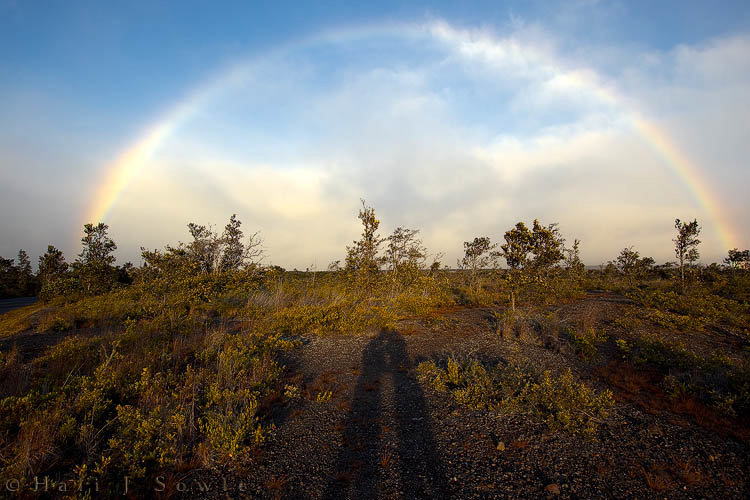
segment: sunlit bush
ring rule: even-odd
[[[503,412],[528,413],[544,421],[551,430],[562,430],[573,433],[593,433],[614,403],[611,392],[607,391],[598,394],[583,384],[574,381],[572,373],[568,370],[559,376],[553,376],[549,370],[540,374],[531,369],[512,364],[487,367],[472,358],[460,361],[450,357],[441,367],[432,361],[423,362],[416,368],[419,378],[439,391],[447,391],[457,403],[476,409],[487,408]]]

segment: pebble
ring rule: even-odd
[[[545,491],[553,495],[560,495],[561,491],[559,485],[555,483],[551,483],[553,484],[550,484],[545,487]]]

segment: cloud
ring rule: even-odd
[[[345,246],[359,235],[357,212],[360,197],[375,207],[386,233],[398,225],[419,228],[431,252],[446,252],[445,263],[455,263],[464,241],[483,234],[498,240],[517,220],[559,222],[568,239],[581,238],[584,259],[592,265],[615,257],[622,247],[633,245],[643,254],[670,260],[673,218],[698,219],[704,224],[703,256],[716,261],[725,253],[706,213],[632,125],[633,113],[656,116],[681,149],[712,175],[712,183],[738,227],[750,227],[743,186],[749,181],[744,164],[750,149],[743,112],[750,100],[747,38],[718,39],[697,47],[681,46],[665,53],[629,53],[617,76],[562,53],[553,34],[521,24],[501,36],[486,30],[460,29],[439,21],[425,25],[354,36],[330,37],[264,57],[234,71],[185,123],[161,146],[137,179],[127,188],[110,214],[111,227],[124,257],[137,260],[137,246],[157,247],[187,238],[186,222],[223,224],[235,212],[250,232],[261,229],[270,260],[286,267],[304,268],[316,261],[318,268],[344,256]]]

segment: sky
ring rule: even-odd
[[[663,262],[673,260],[674,219],[700,221],[702,263],[720,262],[730,248],[750,248],[750,123],[750,2],[525,1],[431,2],[163,2],[0,1],[0,255],[12,259],[22,247],[35,260],[52,243],[72,261],[79,252],[83,224],[104,221],[118,246],[117,261],[140,263],[140,247],[157,248],[189,241],[188,222],[213,225],[219,232],[234,213],[247,233],[260,232],[267,264],[320,269],[345,256],[346,246],[360,236],[357,214],[362,198],[376,210],[384,237],[399,226],[418,229],[428,251],[454,266],[465,241],[484,235],[496,242],[518,221],[556,223],[569,244],[579,238],[583,261],[592,266],[614,259],[624,246]]]

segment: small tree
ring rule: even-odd
[[[17,278],[17,288],[20,295],[33,295],[35,292],[35,286],[34,277],[29,256],[25,250],[21,249],[18,253]]]
[[[81,240],[83,248],[81,254],[79,254],[79,260],[83,265],[96,264],[114,265],[115,257],[112,255],[117,246],[107,233],[109,226],[101,222],[94,226],[90,223],[84,225],[84,236]]]
[[[637,261],[636,267],[635,276],[640,279],[648,277],[653,271],[655,264],[655,260],[650,257],[642,257]]]
[[[680,219],[675,219],[675,227],[677,230],[677,236],[673,241],[675,244],[675,254],[678,259],[679,265],[681,285],[683,293],[685,289],[685,263],[691,264],[699,259],[700,255],[696,247],[702,242],[698,238],[701,229],[696,220],[689,222],[681,222]]]
[[[574,242],[572,247],[564,249],[564,264],[567,269],[575,271],[581,273],[584,271],[584,265],[580,258],[580,240],[574,238]]]
[[[632,287],[633,283],[633,278],[635,274],[639,260],[639,252],[634,250],[631,246],[623,249],[622,250],[615,262],[618,272],[627,279],[630,286]]]
[[[443,258],[444,254],[441,252],[434,256],[433,261],[430,265],[429,267],[430,273],[434,276],[440,270],[441,266],[441,259]]]
[[[220,261],[220,265],[221,271],[226,271],[255,268],[264,253],[261,247],[262,241],[258,232],[246,237],[240,227],[242,223],[237,219],[236,214],[233,214],[225,228],[221,238],[222,253]]]
[[[585,274],[585,267],[580,258],[580,240],[575,239],[572,247],[564,249],[564,265],[569,278],[576,290],[578,290]]]
[[[497,245],[491,243],[490,238],[486,237],[475,237],[473,241],[469,242],[464,242],[464,247],[465,255],[458,265],[462,269],[469,270],[469,275],[470,287],[476,304],[479,299],[480,279],[480,271],[487,268],[494,263],[496,256],[493,252]]]
[[[389,269],[394,288],[398,286],[403,287],[407,287],[416,280],[424,266],[427,257],[426,253],[427,251],[419,237],[418,239],[419,230],[399,227],[385,240],[388,244],[385,251],[384,259]]]
[[[13,259],[6,259],[0,256],[0,298],[10,297],[15,295],[15,287],[17,282],[16,273],[16,269]]]
[[[551,269],[562,261],[564,257],[564,240],[561,235],[557,223],[553,223],[547,226],[542,226],[536,218],[533,224],[532,239],[533,245],[532,252],[534,256],[532,263],[535,269],[542,274],[548,273]]]
[[[532,251],[533,256],[532,263],[532,273],[535,283],[539,289],[547,289],[553,284],[553,280],[558,276],[559,264],[564,258],[564,239],[560,233],[557,222],[544,226],[535,219],[533,224],[532,237],[533,246]]]
[[[113,253],[117,246],[107,233],[109,226],[101,222],[95,226],[90,223],[84,225],[84,236],[81,240],[82,244],[82,250],[74,264],[74,270],[77,272],[83,292],[89,295],[105,292],[113,286],[116,278],[113,265],[115,261]]]
[[[54,280],[63,276],[68,271],[68,265],[62,252],[52,245],[48,245],[46,253],[39,257],[39,263],[38,276],[42,287],[50,283]]]
[[[224,272],[255,268],[263,254],[261,246],[262,242],[257,231],[246,238],[241,228],[242,223],[234,213],[220,236],[209,226],[188,223],[188,228],[193,239],[185,248],[187,256],[198,268],[203,274],[219,274]]]
[[[188,257],[196,263],[201,273],[210,274],[219,269],[221,254],[220,243],[218,235],[214,232],[211,226],[200,225],[190,222],[188,226],[189,231],[193,239],[186,247]]]
[[[512,311],[515,312],[516,298],[527,277],[526,271],[530,264],[530,254],[533,248],[533,234],[523,222],[518,222],[515,227],[504,234],[504,238],[506,243],[501,246],[502,254],[509,269],[505,275],[505,279],[509,286]]]
[[[723,262],[731,268],[734,269],[743,269],[747,270],[750,269],[750,250],[745,250],[741,251],[735,248],[728,251],[728,255]]]
[[[240,228],[241,222],[237,219],[236,214],[233,214],[225,228],[221,238],[224,247],[221,257],[219,266],[222,271],[237,270],[243,266],[245,259],[245,246],[242,240],[244,233]]]
[[[549,283],[551,270],[564,259],[564,240],[560,234],[556,223],[544,226],[534,219],[533,230],[529,230],[523,222],[517,223],[515,227],[505,233],[504,238],[506,242],[501,248],[501,254],[505,259],[509,269],[505,276],[506,281],[509,285],[511,292],[511,305],[514,312],[517,295],[526,284],[534,282],[541,287],[546,287]]]
[[[377,218],[373,208],[366,205],[365,201],[361,199],[362,207],[359,211],[358,217],[362,224],[363,229],[359,240],[353,242],[353,246],[347,246],[347,253],[345,263],[345,269],[352,278],[366,289],[371,288],[376,281],[380,267],[384,259],[378,256],[380,247],[385,240],[377,233],[380,222]]]

